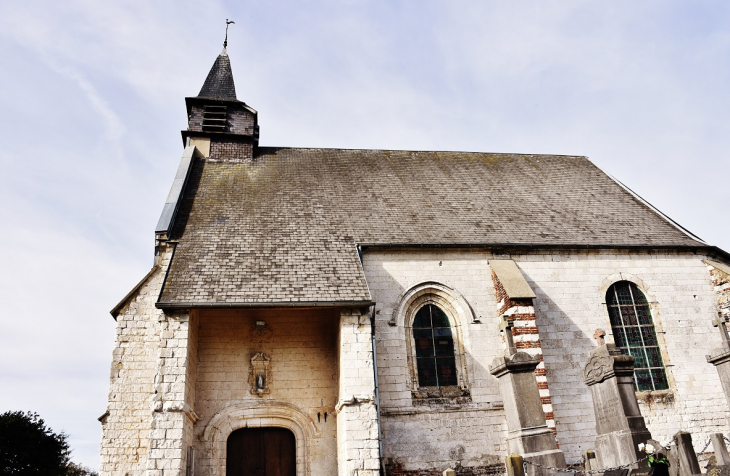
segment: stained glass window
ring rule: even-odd
[[[668,382],[650,311],[649,304],[644,294],[634,283],[627,281],[621,281],[612,285],[607,292],[606,300],[611,324],[616,344],[625,353],[634,357],[634,386],[636,391],[659,390],[668,389]]]
[[[457,379],[453,337],[449,320],[444,311],[434,304],[427,304],[417,311],[413,324],[413,333],[415,345],[419,385],[427,387],[457,386]]]

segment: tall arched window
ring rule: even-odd
[[[449,319],[442,309],[433,304],[428,304],[418,309],[413,322],[413,332],[416,354],[416,358],[419,386],[426,387],[433,387],[456,386],[458,381],[457,377],[453,338]]]
[[[634,283],[627,281],[621,281],[614,284],[608,289],[606,299],[610,320],[616,344],[625,353],[634,357],[634,386],[637,391],[658,390],[668,389],[668,384],[666,374],[651,315],[649,304],[644,294]]]

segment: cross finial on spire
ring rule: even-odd
[[[223,45],[225,49],[227,46],[227,36],[228,28],[229,24],[235,24],[235,22],[230,20],[226,19],[226,30],[224,43]]]

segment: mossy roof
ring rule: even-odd
[[[619,247],[704,247],[612,180],[585,157],[571,156],[444,152],[290,148],[258,148],[253,159],[233,161],[196,158],[171,235],[178,243],[158,305],[199,304],[363,302],[371,299],[356,245],[503,245]]]

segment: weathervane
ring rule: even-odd
[[[229,24],[235,24],[235,22],[233,21],[229,21],[227,18],[226,20],[226,31],[224,43],[224,48],[228,47],[227,46],[227,36],[228,28]]]

